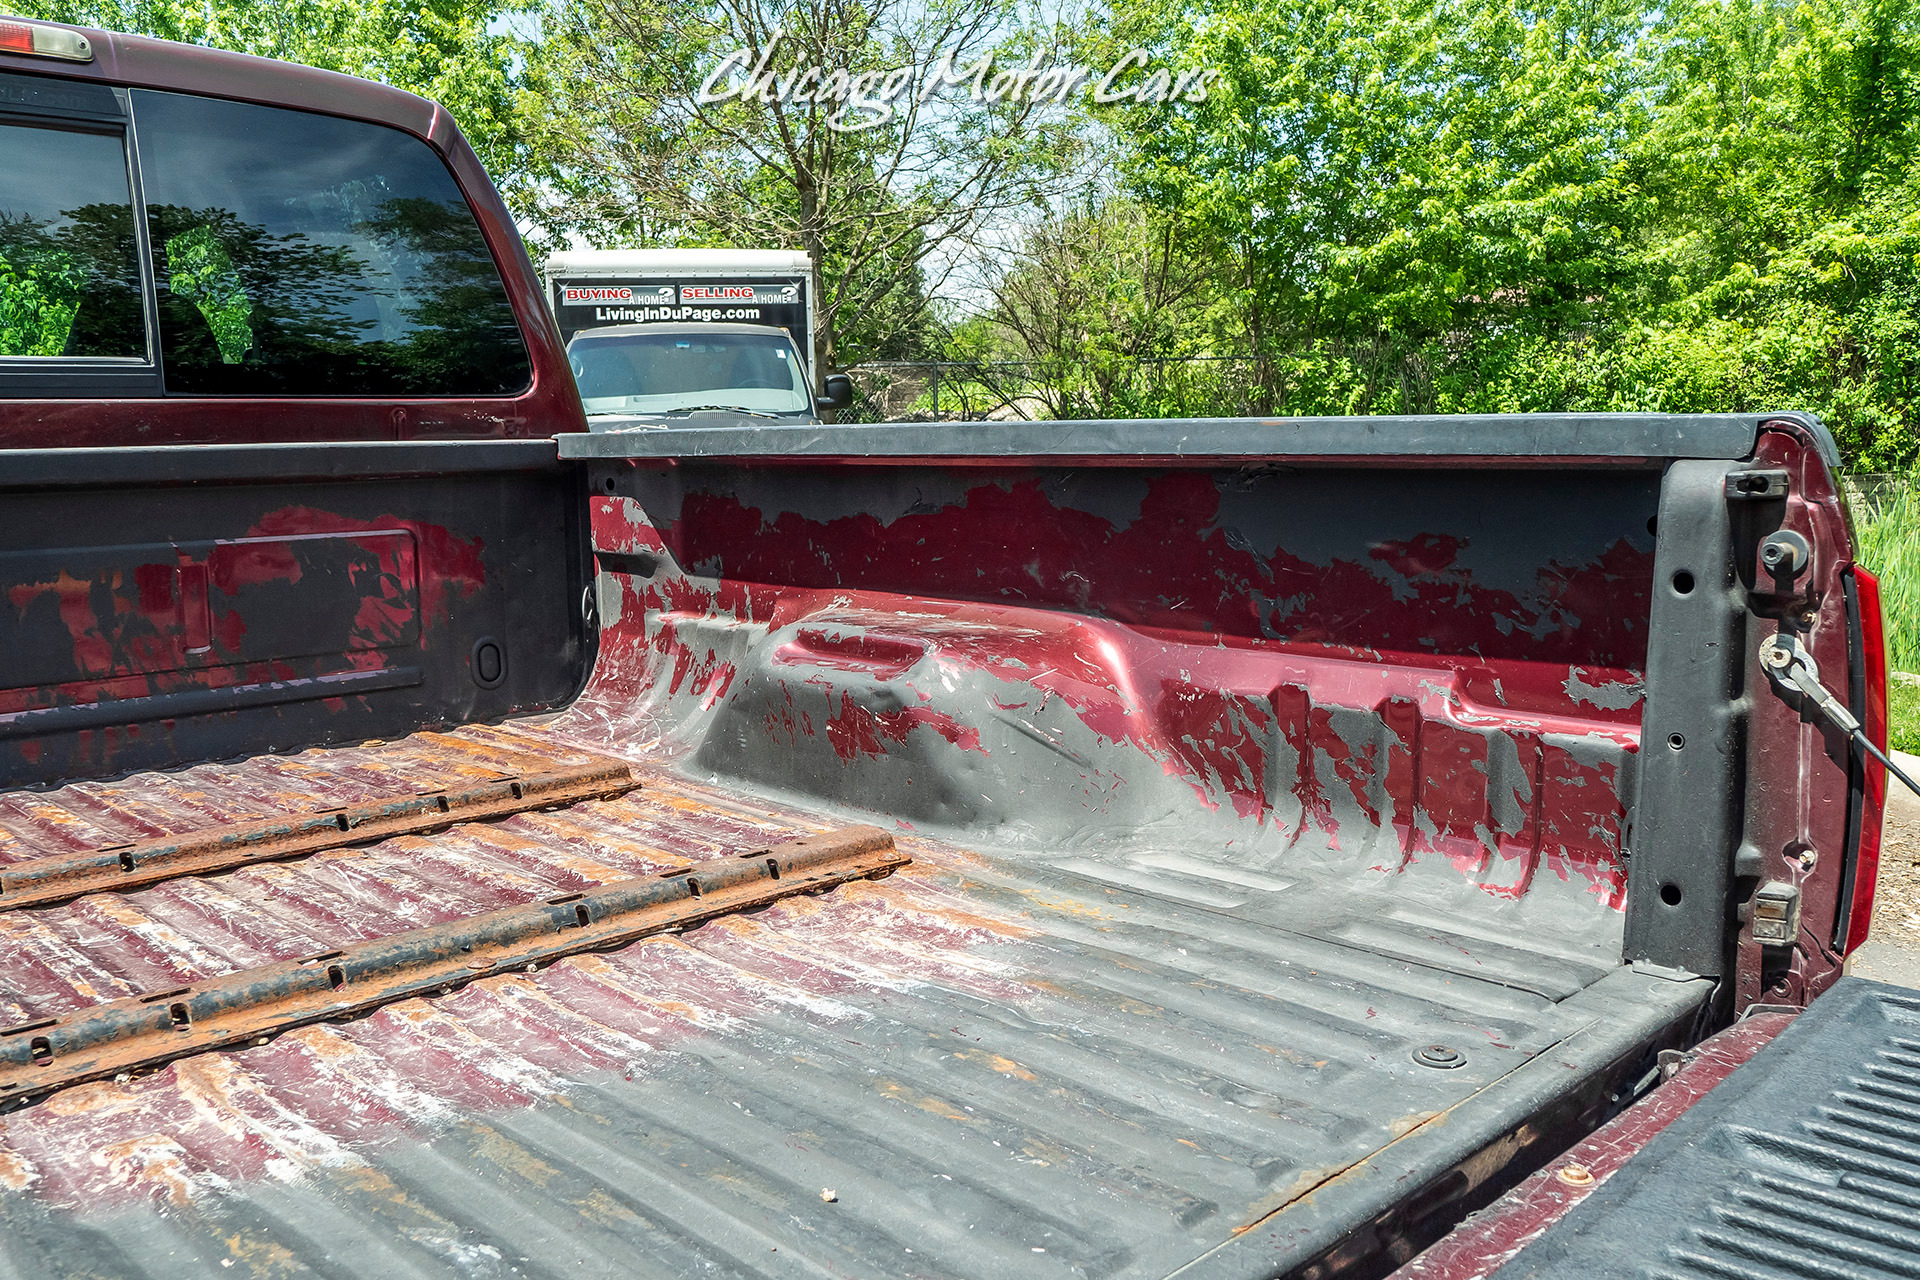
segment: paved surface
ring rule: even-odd
[[[1873,923],[1869,939],[1851,957],[1850,973],[1882,981],[1920,989],[1920,799],[1890,778],[1890,794]],[[1908,774],[1920,780],[1920,757],[1895,752],[1895,759]]]

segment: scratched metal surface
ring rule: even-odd
[[[1638,739],[1658,475],[1633,473],[1120,471],[714,467],[690,465],[620,477],[626,497],[601,504],[597,544],[649,569],[601,579],[608,638],[593,689],[572,714],[588,741],[633,739],[672,754],[694,776],[813,804],[883,814],[917,831],[1054,858],[1219,860],[1257,888],[1286,884],[1291,910],[1310,880],[1388,896],[1419,880],[1498,937],[1566,938],[1613,963]]]
[[[613,750],[633,761],[645,784],[629,796],[0,917],[0,1011],[19,1022],[881,815],[915,865],[888,879],[420,1000],[117,1081],[70,1088],[0,1121],[0,1219],[12,1236],[0,1274],[1158,1276],[1238,1240],[1281,1240],[1276,1224],[1392,1204],[1394,1186],[1353,1173],[1382,1152],[1430,1152],[1436,1175],[1499,1101],[1558,1073],[1576,1041],[1620,1055],[1685,1013],[1683,996],[1619,968],[1620,901],[1649,549],[1645,478],[1567,481],[1569,491],[1620,490],[1623,527],[1563,509],[1553,538],[1519,547],[1507,529],[1408,524],[1407,535],[1272,554],[1298,634],[1266,635],[1277,617],[1189,590],[1201,574],[1232,578],[1272,528],[1207,532],[1222,504],[1286,512],[1240,481],[1140,483],[1132,508],[1167,532],[1158,563],[1124,547],[1089,556],[1084,507],[1115,498],[1050,482],[940,480],[939,520],[914,525],[912,500],[872,529],[833,526],[834,485],[788,485],[780,552],[734,543],[724,511],[701,528],[699,504],[767,490],[713,474],[666,500],[602,504],[599,545],[663,560],[652,577],[602,575],[602,661],[589,695],[557,717],[0,797],[0,863],[478,776],[531,753],[562,763]],[[952,586],[914,544],[966,546],[980,577],[1061,593],[1047,608]],[[1017,519],[1037,572],[967,525]],[[1413,1051],[1437,1043],[1465,1055],[1458,1070],[1417,1066]]]
[[[892,878],[531,974],[489,979],[440,1000],[407,1002],[360,1021],[297,1030],[259,1048],[205,1055],[134,1080],[79,1086],[4,1119],[8,1266],[30,1274],[206,1274],[230,1258],[243,1274],[1160,1274],[1529,1060],[1596,1016],[1579,995],[1564,1000],[1311,938],[1240,915],[906,838],[917,865]],[[18,1013],[72,1007],[639,872],[809,826],[808,822],[660,775],[631,797],[4,917],[6,994]],[[473,768],[502,743],[522,750],[538,730],[473,730],[396,750],[356,749],[203,769],[31,799],[66,808],[65,835],[196,822],[244,793],[265,803],[280,779],[379,789],[387,772]],[[1433,1041],[1460,1047],[1469,1065],[1447,1072],[1414,1066],[1410,1051]],[[452,748],[478,743],[471,765]]]

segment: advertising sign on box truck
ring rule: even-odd
[[[666,322],[752,324],[790,331],[796,345],[810,360],[815,329],[810,260],[804,253],[768,250],[690,249],[585,251],[552,255],[545,263],[550,299],[563,339],[569,342],[582,331],[609,326]]]

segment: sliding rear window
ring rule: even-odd
[[[440,158],[420,140],[387,127],[296,111],[140,89],[132,93],[166,388],[169,394],[288,396],[485,396],[517,393],[530,383],[530,361],[502,283],[475,218]]]
[[[147,352],[127,160],[122,133],[117,128],[0,117],[0,360],[15,366],[48,361],[74,368],[98,360],[118,364],[145,361]]]

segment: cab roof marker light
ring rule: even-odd
[[[54,58],[76,62],[91,62],[94,57],[93,46],[87,37],[78,32],[62,28],[0,18],[0,52]]]

